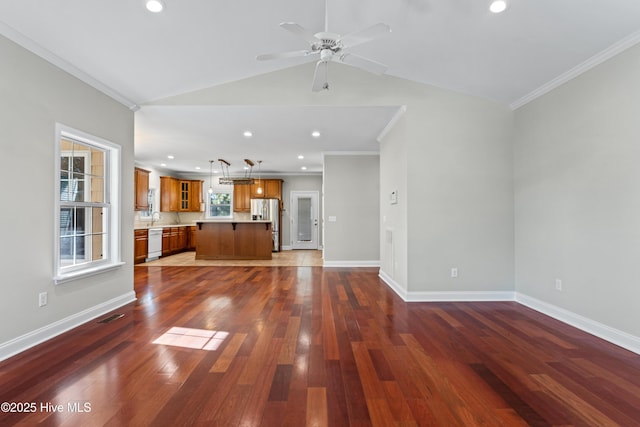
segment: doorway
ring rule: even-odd
[[[291,217],[292,225],[291,230],[292,249],[318,249],[318,224],[319,210],[318,205],[319,195],[317,191],[291,191]]]

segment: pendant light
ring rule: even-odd
[[[213,178],[213,166],[214,160],[210,160],[210,186],[208,190],[209,195],[210,194],[213,194],[213,188],[212,184]]]
[[[258,174],[258,183],[257,194],[263,194],[263,189],[261,185],[261,160],[258,160],[258,169],[259,167]]]

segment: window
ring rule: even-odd
[[[148,209],[143,211],[140,211],[139,214],[140,219],[153,219],[154,207],[155,191],[156,190],[152,188],[148,190],[147,199]]]
[[[212,193],[208,193],[208,203],[207,218],[232,218],[232,193],[227,191],[215,191]]]
[[[56,182],[55,237],[55,268],[54,281],[59,283],[121,265],[119,247],[119,221],[120,213],[118,207],[120,148],[114,144],[58,124],[56,131],[57,136],[56,147]]]

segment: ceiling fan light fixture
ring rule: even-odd
[[[164,9],[165,5],[163,1],[161,0],[146,0],[145,3],[147,10],[153,13],[158,13],[162,11]]]
[[[489,8],[492,13],[500,13],[506,10],[507,6],[507,2],[504,0],[493,0]]]

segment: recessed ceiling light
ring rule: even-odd
[[[307,167],[306,166],[302,166],[301,169],[302,170],[307,170]]]
[[[172,155],[168,155],[167,158],[169,159],[173,159],[176,158]]]
[[[166,163],[161,163],[161,166],[164,167],[166,166]]]
[[[200,170],[201,168],[198,166],[195,167],[196,170]]]
[[[321,135],[319,131],[316,130],[311,133],[311,135],[315,138],[321,137],[319,136]]]
[[[489,10],[494,13],[499,13],[503,12],[506,8],[507,4],[505,0],[494,0],[491,4]]]
[[[147,0],[145,3],[147,10],[154,13],[158,13],[162,11],[164,8],[164,2],[161,0]]]
[[[252,132],[247,130],[248,131],[244,131],[243,135],[248,138],[252,137],[253,133],[252,135]]]
[[[304,156],[302,155],[298,155],[298,159],[302,160],[303,158],[304,160]]]

